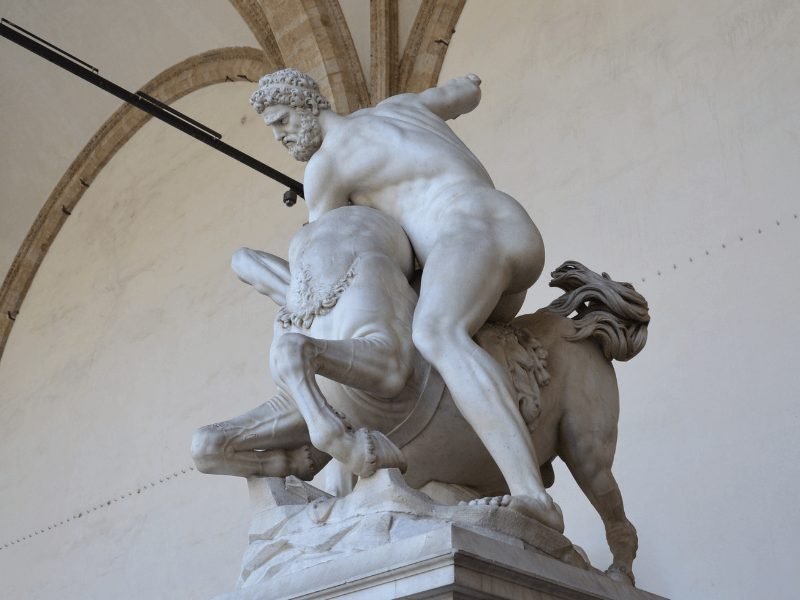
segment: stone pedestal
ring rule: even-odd
[[[271,478],[251,480],[250,487],[254,515],[238,589],[217,600],[346,599],[350,600],[431,599],[517,600],[656,600],[660,598],[618,581],[591,567],[567,538],[508,509],[436,505],[426,495],[407,487],[397,470],[385,470],[369,479],[360,481],[353,493],[343,498],[333,498],[300,480]]]
[[[565,564],[536,551],[515,547],[454,525],[445,525],[433,531],[378,548],[338,558],[303,571],[273,578],[224,596],[219,600],[287,600],[291,599],[392,600],[396,599],[421,600],[656,600],[660,597],[615,581],[596,569],[587,570]]]

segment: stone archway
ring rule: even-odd
[[[265,73],[290,65],[306,71],[315,77],[337,111],[345,114],[376,103],[394,93],[420,91],[437,83],[445,55],[466,0],[422,0],[402,58],[398,54],[397,39],[398,17],[397,0],[370,0],[370,27],[372,51],[371,82],[367,84],[338,0],[230,0],[263,49],[231,47],[209,51],[189,58],[165,70],[145,85],[141,90],[167,104],[203,87],[228,81],[256,80]],[[97,175],[122,146],[146,123],[150,116],[131,106],[125,105],[114,112],[92,137],[61,178],[40,211],[18,251],[0,290],[0,358],[28,289],[50,246],[75,206]]]
[[[40,211],[18,251],[0,290],[0,358],[21,305],[37,271],[59,231],[86,190],[99,173],[112,158],[151,117],[133,106],[123,105],[105,122],[84,147],[61,178]],[[220,83],[246,80],[255,81],[264,73],[282,67],[280,58],[257,49],[245,47],[228,47],[205,52],[187,59],[165,70],[142,87],[142,91],[168,104],[204,87]]]

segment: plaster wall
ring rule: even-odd
[[[116,155],[82,198],[44,261],[25,302],[0,365],[0,533],[0,578],[3,598],[209,598],[232,588],[237,578],[249,514],[246,484],[239,479],[203,476],[190,469],[189,442],[195,427],[236,415],[271,397],[266,357],[275,312],[269,300],[254,294],[229,269],[229,257],[241,244],[285,254],[289,237],[307,217],[301,205],[289,210],[280,202],[284,188],[161,123],[151,121]],[[188,96],[175,106],[223,134],[225,141],[297,178],[303,170],[275,143],[248,104],[252,83],[211,86]],[[3,545],[42,530],[39,534],[7,548]]]
[[[0,0],[0,15],[98,68],[101,75],[129,90],[138,90],[153,77],[174,64],[205,51],[228,46],[257,46],[256,40],[230,2],[215,0],[139,0],[135,2],[110,2],[106,0],[72,0],[65,2],[42,0]],[[5,149],[0,167],[3,184],[2,217],[0,221],[0,278],[4,277],[39,210],[70,164],[92,135],[120,104],[119,100],[4,39],[0,61],[0,135]]]
[[[800,294],[795,264],[800,253],[797,193],[800,131],[799,10],[795,2],[711,0],[702,3],[537,1],[467,2],[445,62],[442,79],[474,71],[483,77],[484,100],[475,113],[460,118],[453,126],[484,162],[498,187],[522,200],[542,230],[548,250],[547,271],[570,257],[634,283],[650,300],[653,318],[649,343],[643,354],[619,369],[623,413],[616,471],[641,542],[636,568],[640,587],[674,598],[790,598],[799,584],[793,543],[800,531],[796,507],[798,454],[796,391],[800,384],[792,341],[800,334],[800,321],[792,309]],[[288,239],[306,218],[302,206],[283,208],[280,186],[158,123],[149,123],[117,154],[83,197],[40,267],[0,362],[0,577],[5,595],[14,598],[207,598],[231,588],[246,540],[247,500],[243,481],[200,475],[189,468],[188,441],[194,427],[237,414],[268,398],[272,390],[265,361],[275,309],[231,275],[227,258],[241,244],[285,255]],[[226,141],[299,178],[303,169],[284,154],[246,106],[251,84],[226,84],[194,92],[175,107],[223,133]],[[609,561],[599,520],[560,466],[554,495],[565,511],[568,535],[601,567]],[[531,311],[555,295],[540,281],[525,306]],[[11,547],[3,545],[41,531]]]

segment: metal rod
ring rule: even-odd
[[[67,57],[93,71],[98,74],[100,70],[49,42],[16,24],[4,18],[0,18],[0,24],[7,24],[17,30],[47,46],[59,53]]]
[[[149,96],[133,93],[100,76],[95,68],[37,37],[5,19],[0,19],[0,35],[13,42],[141,110],[261,173],[286,186],[299,196],[303,197],[303,184],[220,140],[221,136],[209,128],[169,107]]]
[[[179,111],[144,92],[140,90],[136,92],[136,95],[152,103],[166,111],[174,115],[192,125],[204,131],[217,139],[221,139],[222,135]]]

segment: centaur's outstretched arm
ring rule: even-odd
[[[286,293],[289,287],[290,279],[289,263],[283,259],[268,253],[246,248],[241,248],[233,254],[231,266],[241,281],[251,285],[259,292],[270,297],[278,306],[286,306]]]

